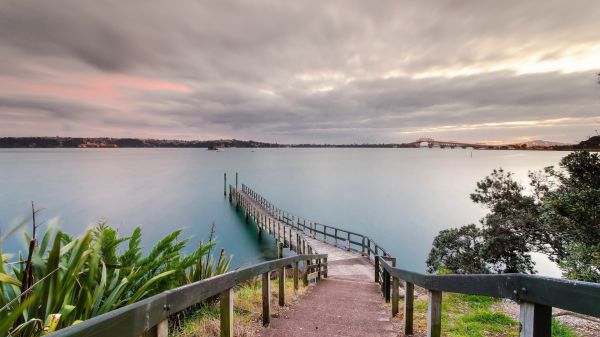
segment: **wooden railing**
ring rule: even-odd
[[[404,332],[408,335],[413,334],[413,317],[414,285],[427,289],[428,295],[427,336],[436,337],[441,336],[441,314],[442,292],[487,296],[510,299],[520,303],[520,337],[551,337],[552,308],[555,307],[590,316],[600,317],[600,284],[522,274],[448,275],[438,275],[422,274],[397,268],[393,265],[394,261],[381,257],[376,257],[376,265],[383,280],[376,280],[388,286],[383,286],[385,298],[392,301],[392,317],[398,313],[399,291],[399,282],[404,281]]]
[[[299,231],[313,238],[347,250],[356,252],[369,258],[374,261],[375,256],[382,256],[391,257],[387,250],[377,243],[371,238],[362,234],[353,232],[337,227],[321,224],[293,214],[277,207],[247,186],[242,184],[242,192],[250,197],[264,209],[268,211],[271,216]]]
[[[279,281],[279,305],[285,305],[285,279],[286,269],[293,268],[293,278],[294,290],[299,288],[300,262],[304,265],[305,280],[309,270],[317,270],[317,280],[327,275],[321,271],[324,265],[322,261],[327,258],[327,254],[314,254],[310,255],[300,255],[269,261],[240,269],[164,292],[132,304],[57,331],[46,336],[49,337],[136,337],[141,336],[164,337],[168,336],[168,320],[169,316],[218,295],[220,302],[220,316],[221,336],[233,336],[233,288],[241,283],[262,275],[262,318],[265,325],[270,322],[270,280],[272,271],[278,271]]]
[[[404,282],[404,333],[410,336],[413,332],[414,286],[425,288],[428,292],[427,337],[441,337],[441,313],[442,293],[447,292],[487,296],[510,299],[520,303],[520,337],[550,337],[552,307],[559,308],[586,315],[600,317],[600,284],[522,274],[478,275],[439,275],[423,274],[396,268],[396,259],[373,240],[366,236],[339,228],[316,223],[277,208],[265,198],[243,184],[242,192],[250,197],[263,208],[268,210],[272,216],[313,238],[362,254],[374,261],[374,281],[379,283],[386,302],[391,302],[391,316],[397,316],[399,309],[399,296],[400,282]]]
[[[265,233],[273,236],[277,242],[278,252],[278,257],[283,257],[283,248],[288,248],[298,254],[311,254],[316,253],[305,233],[294,226],[283,221],[279,221],[270,211],[260,204],[257,207],[254,203],[258,204],[258,200],[252,198],[249,194],[241,192],[234,187],[230,186],[229,201],[235,204],[236,210],[243,212],[247,224],[251,220],[257,225],[259,238]],[[325,258],[324,264],[325,266],[325,272],[327,267]]]

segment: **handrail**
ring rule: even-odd
[[[306,254],[293,256],[265,262],[233,271],[166,291],[151,297],[95,317],[78,324],[70,326],[47,335],[49,337],[102,337],[107,336],[136,337],[149,332],[155,336],[167,336],[160,333],[169,326],[166,322],[169,316],[217,295],[220,295],[221,303],[221,335],[230,336],[232,332],[232,299],[231,294],[232,288],[241,283],[263,274],[263,323],[268,323],[270,315],[269,303],[270,299],[270,290],[265,294],[264,287],[270,287],[270,271],[279,270],[280,283],[285,275],[285,268],[293,264],[294,268],[294,285],[297,289],[299,270],[299,261],[304,263],[305,274],[309,269],[322,268],[321,260],[326,259],[327,254]],[[312,265],[306,263],[314,260],[319,262]],[[280,305],[283,294],[280,286]],[[224,326],[224,321],[230,326]]]
[[[398,281],[405,281],[405,307],[404,317],[406,334],[412,334],[412,326],[414,285],[424,288],[429,292],[428,311],[428,329],[438,330],[441,323],[441,314],[431,318],[431,312],[436,313],[441,312],[441,292],[448,292],[511,299],[521,304],[521,336],[550,336],[551,316],[552,307],[559,308],[586,315],[600,317],[600,284],[523,274],[478,274],[456,275],[435,275],[418,273],[397,268],[381,257],[377,257],[376,265],[383,270],[383,283],[389,286],[383,288],[387,299],[390,295],[390,291],[395,292],[392,296],[392,315],[396,315],[398,311]],[[537,331],[529,335],[527,331]],[[391,281],[393,285],[389,287]]]
[[[338,227],[321,224],[293,214],[277,207],[259,194],[244,184],[242,184],[242,192],[243,192],[281,221],[291,226],[308,234],[313,238],[326,242],[335,246],[356,252],[368,257],[373,260],[379,255],[391,257],[392,255],[380,245],[376,243],[373,239],[365,235],[343,229]],[[322,235],[321,239],[317,235]]]
[[[278,255],[282,258],[283,247],[289,247],[290,251],[294,251],[299,254],[310,254],[317,253],[305,234],[299,227],[295,226],[291,223],[283,221],[276,217],[271,211],[267,209],[249,194],[240,192],[234,186],[230,185],[229,199],[231,203],[235,203],[236,211],[242,209],[247,223],[251,218],[258,228],[259,239],[263,231],[273,235],[278,245]],[[292,239],[292,228],[295,232],[296,242]],[[252,201],[259,203],[258,207],[253,204]],[[261,211],[260,207],[264,208]]]
[[[582,314],[600,317],[600,284],[521,274],[435,275],[417,273],[396,267],[396,259],[367,236],[352,232],[336,227],[323,225],[292,214],[276,207],[265,198],[243,184],[242,191],[279,220],[321,241],[338,246],[338,239],[346,240],[346,249],[358,252],[374,260],[375,270],[375,282],[379,282],[386,302],[392,302],[392,317],[399,313],[399,280],[404,281],[404,333],[411,336],[413,328],[414,286],[419,286],[428,290],[428,315],[427,322],[428,336],[437,337],[441,335],[441,312],[442,292],[449,292],[511,299],[520,303],[520,336],[524,337],[551,336],[552,307],[560,308]],[[318,233],[323,238],[317,238]],[[341,232],[342,236],[337,235]]]

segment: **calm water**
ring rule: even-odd
[[[271,242],[257,243],[255,230],[245,225],[223,196],[223,173],[227,171],[229,182],[233,183],[236,170],[240,175],[240,180],[268,198],[280,207],[318,222],[342,227],[369,235],[398,257],[399,266],[421,272],[433,238],[441,229],[477,222],[486,210],[470,202],[469,195],[474,189],[476,181],[484,177],[494,168],[501,167],[514,172],[525,184],[527,171],[557,164],[565,152],[503,151],[483,151],[436,149],[229,149],[221,153],[196,149],[0,149],[0,230],[5,232],[28,215],[31,200],[44,209],[40,219],[60,222],[62,229],[71,233],[80,233],[103,217],[125,234],[129,234],[134,226],[142,225],[145,245],[149,245],[174,229],[185,228],[184,235],[192,238],[192,243],[207,239],[212,222],[216,224],[219,245],[234,256],[234,263],[238,265],[273,257],[276,253]],[[557,268],[542,257],[537,257],[539,271],[543,274],[557,276]],[[5,250],[14,251],[21,248],[20,239],[12,238],[5,246]]]

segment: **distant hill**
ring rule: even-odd
[[[515,143],[521,145],[525,144],[529,147],[550,147],[557,146],[570,145],[570,144],[558,142],[542,140],[533,140],[531,141]]]
[[[151,147],[185,148],[234,147],[254,148],[261,147],[277,147],[280,145],[261,142],[231,139],[221,140],[208,140],[204,141],[196,140],[189,141],[181,140],[146,139],[126,138],[89,138],[67,137],[5,137],[0,139],[0,148],[117,148],[124,147],[128,148]]]
[[[596,149],[600,148],[600,136],[592,136],[594,137],[590,137],[588,140],[580,142],[578,145],[580,148],[589,149]]]

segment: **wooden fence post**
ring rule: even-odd
[[[328,276],[328,268],[327,257],[325,257],[324,259],[323,257],[324,265],[324,278],[327,278]]]
[[[384,290],[385,302],[388,303],[390,302],[391,298],[391,285],[390,275],[387,270],[384,269],[383,274],[384,280]]]
[[[293,277],[294,290],[297,291],[299,288],[299,263],[297,260],[294,264]]]
[[[375,256],[375,262],[374,271],[375,269],[374,277],[375,283],[379,283],[379,256]]]
[[[224,291],[220,294],[220,337],[233,337],[233,289],[231,288]]]
[[[551,337],[551,320],[552,308],[549,306],[525,302],[520,303],[520,337]]]
[[[317,278],[320,282],[322,275],[322,270],[321,272],[322,266],[322,262],[321,264],[322,259],[320,258],[319,258],[315,261],[317,261]]]
[[[347,250],[350,251],[351,243],[351,235],[348,231],[347,238],[348,243]]]
[[[308,286],[308,275],[310,272],[309,268],[310,264],[310,260],[306,260],[304,263],[304,267],[303,282],[304,286]]]
[[[279,306],[284,306],[285,304],[285,267],[281,267],[279,270],[279,296],[278,298],[279,302]]]
[[[270,321],[270,291],[271,293],[270,286],[270,272],[265,272],[267,273],[262,274],[262,303],[263,313],[262,318],[263,326],[269,325]]]
[[[167,337],[168,335],[168,319],[167,319],[160,322],[149,330],[144,332],[140,337]]]
[[[399,308],[399,280],[397,277],[393,277],[392,280],[392,317],[394,317],[398,314]]]
[[[364,257],[365,251],[365,238],[363,235],[362,239],[361,248],[361,255],[363,255]]]
[[[414,284],[409,282],[404,282],[405,288],[404,286],[405,291],[404,300],[404,331],[405,335],[413,335],[413,321],[414,299]]]
[[[428,290],[428,304],[427,327],[427,337],[441,337],[441,316],[442,296],[442,292],[438,291]]]

